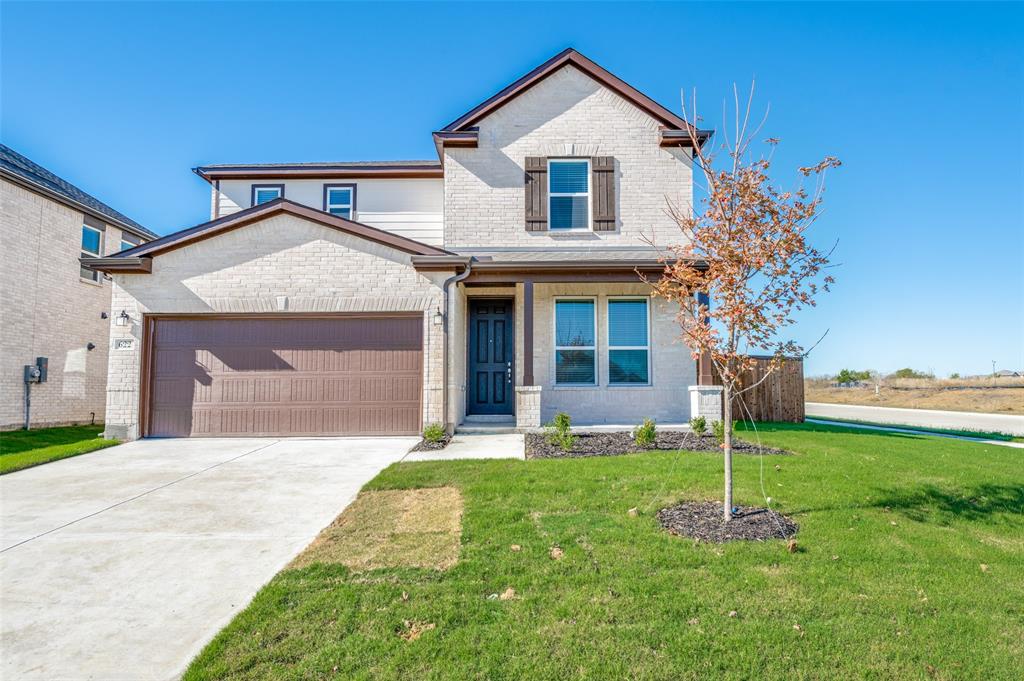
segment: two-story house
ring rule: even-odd
[[[698,367],[680,336],[673,307],[652,297],[640,274],[656,276],[663,270],[657,247],[679,242],[682,235],[666,208],[692,209],[693,148],[687,122],[572,49],[564,51],[433,134],[438,161],[213,165],[195,169],[212,187],[211,220],[91,264],[115,279],[114,314],[129,317],[128,325],[113,326],[106,431],[116,437],[418,433],[426,423],[444,423],[449,429],[476,420],[534,428],[564,410],[579,424],[632,424],[648,416],[662,423],[684,423],[691,415],[690,387],[698,384]],[[695,130],[699,144],[711,134]]]
[[[3,298],[0,331],[0,430],[24,427],[27,416],[32,427],[103,421],[105,412],[111,284],[100,272],[82,267],[79,258],[110,255],[154,239],[156,235],[114,209],[8,147],[0,143],[0,187],[2,231],[0,255]],[[32,384],[26,392],[23,367],[36,364],[37,357],[48,358],[47,382]],[[26,396],[31,405],[27,414]]]

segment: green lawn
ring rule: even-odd
[[[1024,461],[1021,450],[945,439],[818,426],[762,425],[762,441],[798,454],[764,458],[764,487],[776,506],[799,522],[799,551],[788,554],[782,541],[701,546],[660,531],[653,513],[678,499],[720,498],[721,460],[718,454],[656,453],[595,459],[392,464],[368,485],[368,490],[456,485],[464,497],[461,558],[451,570],[383,569],[357,574],[337,565],[316,565],[280,573],[194,661],[185,679],[784,679],[1018,679],[1024,677]],[[736,456],[737,503],[761,504],[759,457]],[[401,637],[407,621],[425,625],[416,641]],[[510,586],[518,593],[513,600],[490,599]],[[561,561],[548,557],[554,544],[566,551]]]
[[[0,475],[41,464],[89,452],[119,444],[117,440],[106,440],[100,437],[104,426],[98,425],[49,428],[27,431],[21,430],[0,433]]]

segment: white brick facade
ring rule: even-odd
[[[669,202],[688,211],[692,202],[692,162],[688,149],[659,147],[659,122],[573,67],[564,67],[480,121],[478,148],[445,148],[444,228],[446,248],[511,246],[528,247],[601,246],[645,246],[643,235],[663,246],[680,241],[678,225],[665,213]],[[617,231],[606,233],[578,233],[526,232],[525,227],[524,159],[528,156],[599,156],[615,157],[618,219]]]
[[[2,221],[0,251],[2,262],[2,313],[0,321],[0,429],[18,428],[24,424],[24,398],[23,365],[34,363],[37,356],[49,357],[49,381],[32,386],[31,426],[35,427],[104,421],[106,397],[108,321],[100,316],[110,311],[111,283],[86,281],[80,278],[82,212],[22,187],[2,179]],[[121,230],[108,224],[103,237],[103,254],[120,251]],[[96,348],[88,351],[90,341]]]
[[[408,254],[291,215],[279,215],[155,257],[152,274],[116,274],[113,308],[118,315],[123,308],[133,317],[131,326],[110,325],[111,347],[120,339],[135,338],[130,348],[111,352],[107,423],[108,436],[138,438],[139,395],[143,313],[373,312],[382,311],[422,311],[424,315],[424,424],[442,420],[442,327],[433,323],[433,313],[443,308],[440,284],[451,273],[419,274],[412,268]]]

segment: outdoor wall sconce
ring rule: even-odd
[[[102,313],[101,311],[101,319],[108,319],[108,315],[109,316],[107,312],[103,311]]]
[[[91,351],[92,350],[96,347],[94,343],[90,342],[88,342],[86,348],[87,346],[87,350]]]
[[[433,324],[436,326],[442,326],[444,319],[444,315],[438,308],[433,315]]]
[[[116,319],[115,322],[117,326],[127,326],[131,318],[125,310],[122,310]]]

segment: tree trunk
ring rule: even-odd
[[[730,388],[727,383],[723,387],[723,419],[724,441],[724,500],[723,507],[724,521],[732,520],[733,496],[732,463],[732,431],[733,427],[731,403],[732,397]]]

